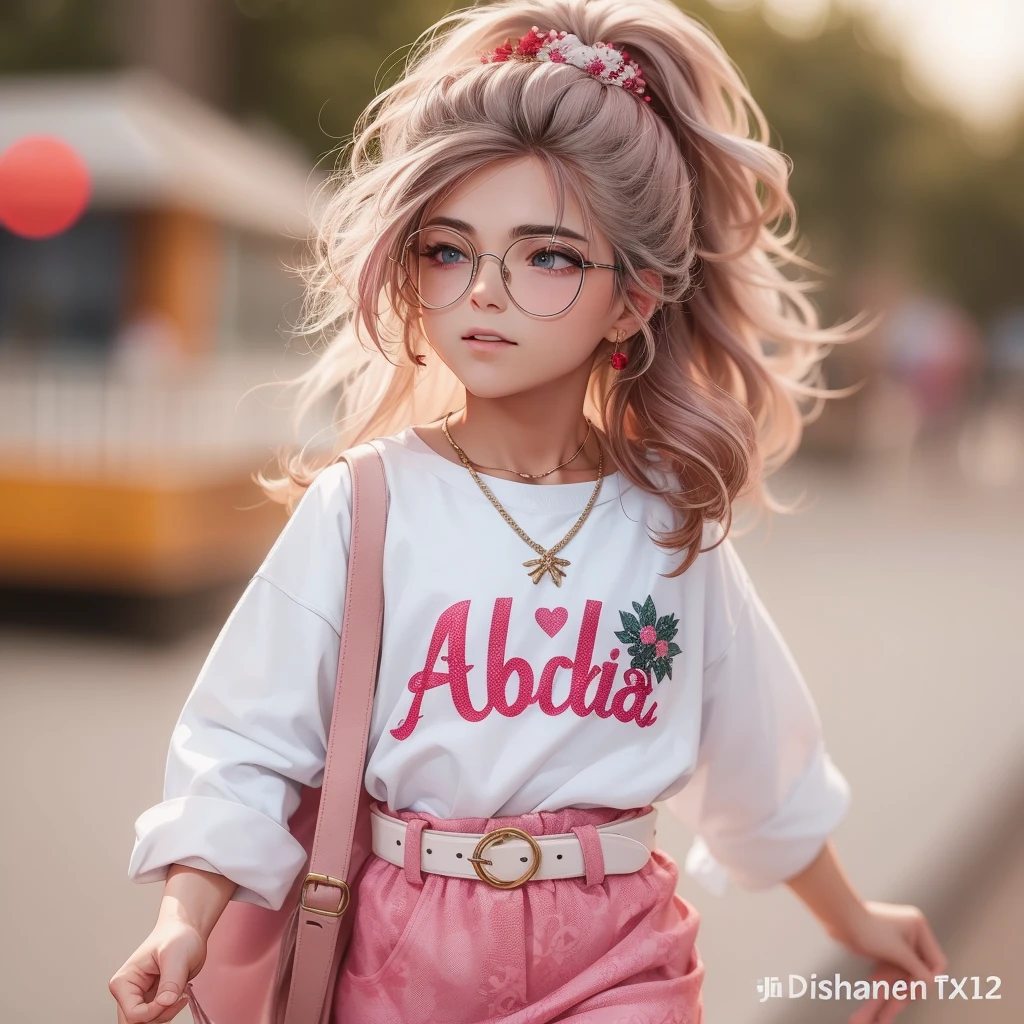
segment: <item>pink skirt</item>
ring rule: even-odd
[[[590,878],[531,880],[517,888],[502,890],[480,880],[448,877],[405,868],[371,854],[356,882],[354,931],[338,977],[333,1024],[524,1024],[563,1021],[592,1024],[703,1024],[701,990],[704,968],[695,944],[699,923],[698,910],[675,893],[678,867],[666,853],[658,849],[639,872],[604,876],[589,862]],[[575,826],[594,826],[642,812],[603,808],[543,811],[508,817],[445,819],[407,809],[393,813],[376,803],[380,812],[436,830],[480,833],[511,825],[534,835],[567,833]]]

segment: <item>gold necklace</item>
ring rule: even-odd
[[[598,442],[598,474],[595,486],[585,509],[573,527],[560,541],[547,550],[530,538],[512,518],[477,474],[465,453],[454,441],[448,429],[449,410],[441,424],[444,434],[479,487],[505,520],[526,543],[542,557],[523,562],[534,584],[538,584],[545,574],[549,574],[553,582],[560,587],[565,576],[564,567],[572,563],[568,560],[554,556],[574,537],[589,515],[599,493],[603,480],[603,450]]]
[[[576,459],[583,450],[591,435],[592,429],[592,422],[587,418],[588,430],[583,442],[571,457],[552,469],[539,474],[533,474],[512,470],[505,469],[501,467],[486,466],[473,462],[473,466],[477,469],[488,469],[511,473],[525,479],[540,479],[564,467]]]

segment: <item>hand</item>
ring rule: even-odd
[[[895,980],[907,981],[907,994],[902,998],[875,998],[867,1000],[850,1017],[849,1024],[888,1024],[908,1005],[910,981],[921,981],[930,987],[936,975],[945,971],[947,960],[922,912],[915,906],[872,902],[864,902],[864,911],[841,933],[832,932],[832,937],[857,954],[878,960],[871,979],[889,982],[890,989]]]
[[[185,985],[198,973],[205,961],[207,949],[205,938],[192,926],[183,921],[171,918],[159,922],[147,938],[109,981],[109,990],[116,1000],[118,1009],[117,1024],[160,1024],[171,1020],[188,1004],[184,992]]]

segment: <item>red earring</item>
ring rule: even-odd
[[[415,354],[413,358],[416,364],[420,366],[425,366],[425,356],[422,354]]]
[[[628,356],[624,353],[618,351],[618,346],[621,340],[622,331],[616,330],[615,350],[610,358],[610,363],[614,370],[619,371],[625,368],[628,362]]]

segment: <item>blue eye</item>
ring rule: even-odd
[[[420,255],[430,259],[440,256],[440,260],[436,261],[444,265],[450,265],[459,262],[460,257],[465,258],[465,255],[455,246],[448,244],[439,244],[430,246]]]
[[[530,258],[530,265],[539,269],[552,270],[560,270],[572,267],[579,268],[581,265],[578,258],[568,252],[551,248],[537,250]],[[556,260],[562,260],[562,263],[557,263]]]

